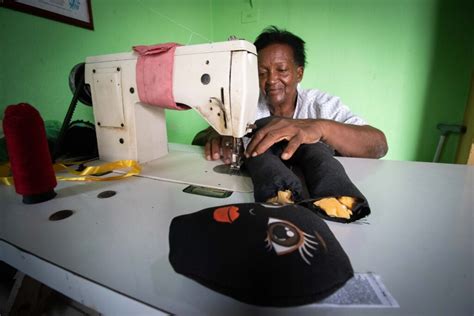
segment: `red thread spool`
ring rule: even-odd
[[[3,122],[3,126],[11,167],[15,188],[17,193],[23,195],[23,203],[28,204],[38,203],[52,199],[56,195],[54,188],[57,184],[50,153],[47,141],[44,123],[38,111],[30,105],[25,103],[21,103],[16,105],[11,105],[6,108]]]

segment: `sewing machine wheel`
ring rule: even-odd
[[[79,84],[84,81],[85,71],[85,63],[79,63],[72,68],[69,75],[69,86],[73,95],[76,91],[76,88],[81,85]],[[83,88],[79,93],[78,99],[85,105],[92,106],[92,99],[91,95],[90,86],[83,84]]]
[[[61,129],[57,139],[55,147],[52,154],[53,161],[55,161],[63,152],[64,141],[66,133],[70,126],[71,122],[76,106],[78,100],[84,104],[92,107],[92,99],[90,90],[90,86],[89,86],[84,83],[85,77],[85,63],[80,63],[75,65],[70,72],[68,80],[70,89],[73,94],[73,97],[69,105],[68,110],[63,121]]]

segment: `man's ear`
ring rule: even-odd
[[[299,84],[303,78],[304,71],[304,67],[302,66],[298,66],[297,69],[297,80]]]

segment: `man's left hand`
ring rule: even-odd
[[[254,157],[263,153],[267,150],[274,144],[287,139],[288,144],[280,157],[284,160],[289,160],[301,144],[308,144],[315,143],[321,140],[323,134],[322,131],[323,120],[311,119],[300,119],[278,118],[274,118],[267,124],[256,132],[248,146],[245,153],[246,157]]]

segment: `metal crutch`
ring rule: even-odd
[[[466,127],[462,125],[451,124],[447,124],[439,123],[437,126],[437,128],[441,133],[440,137],[435,154],[433,160],[433,162],[438,162],[447,136],[452,133],[461,134],[465,133],[466,131]]]

